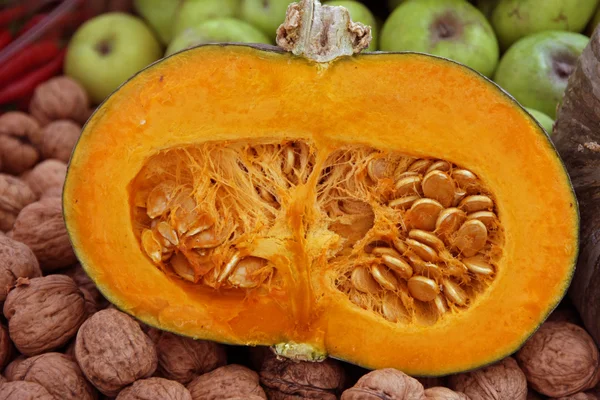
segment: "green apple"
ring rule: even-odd
[[[388,0],[388,7],[390,11],[392,11],[396,8],[402,3],[406,0]]]
[[[538,110],[555,119],[557,105],[562,98],[568,79],[576,64],[578,58],[590,39],[580,33],[548,31],[535,34],[519,40],[505,53],[500,61],[493,80],[506,90],[524,106]]]
[[[242,0],[240,14],[242,19],[260,29],[274,42],[275,40],[277,28],[284,22],[288,5],[296,1],[292,0]]]
[[[172,31],[173,21],[181,2],[174,0],[164,1],[166,0],[134,0],[134,6],[139,15],[142,16],[154,31],[163,44],[166,45],[171,41],[173,35]]]
[[[599,0],[499,0],[493,11],[491,20],[502,49],[507,49],[520,38],[542,31],[564,31],[581,32],[591,18]]]
[[[377,48],[378,30],[378,26],[374,16],[367,7],[358,1],[346,0],[334,0],[326,3],[327,5],[344,7],[348,10],[353,21],[362,23],[371,27],[372,36],[372,40],[367,50],[371,51],[375,51]]]
[[[232,18],[223,18],[205,21],[194,27],[188,28],[175,37],[167,49],[166,56],[185,49],[206,43],[234,42],[245,43],[259,43],[270,44],[270,40],[259,30],[246,22]]]
[[[238,12],[240,5],[240,0],[184,0],[178,11],[173,24],[173,38],[188,28],[197,26],[201,22],[211,19],[222,18],[235,17]],[[166,0],[170,2],[175,0]]]
[[[536,120],[544,129],[547,133],[549,135],[553,134],[552,133],[553,125],[554,124],[554,120],[547,115],[537,110],[530,108],[526,108],[526,109]]]
[[[69,43],[64,68],[65,74],[77,80],[86,90],[95,103],[99,103],[103,100],[131,76],[151,63],[162,57],[162,50],[160,44],[151,31],[141,19],[125,13],[106,13],[98,16],[84,23],[75,33]]]
[[[482,13],[471,4],[463,0],[408,0],[399,6],[387,19],[380,34],[380,49],[386,51],[410,51],[423,52],[448,58],[464,64],[487,76],[492,75],[499,58],[499,50],[497,41],[492,28]]]

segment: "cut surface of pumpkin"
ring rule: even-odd
[[[234,344],[275,345],[281,349],[311,349],[301,357],[317,359],[326,354],[371,368],[394,367],[415,375],[440,375],[470,369],[495,361],[515,351],[560,301],[570,280],[577,251],[578,214],[568,176],[542,129],[508,95],[472,71],[450,61],[419,54],[369,54],[340,58],[324,66],[276,49],[237,45],[206,45],[169,57],[144,70],[116,91],[87,122],[72,158],[64,191],[64,213],[73,245],[86,271],[110,301],[148,324],[183,335]]]

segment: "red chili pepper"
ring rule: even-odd
[[[9,44],[12,40],[12,35],[10,31],[6,30],[2,30],[1,32],[0,30],[0,50],[1,50]]]
[[[16,34],[17,37],[22,35],[31,29],[46,18],[49,15],[45,13],[41,14],[37,14],[33,16],[26,22],[23,25],[18,31]]]
[[[52,60],[60,51],[58,46],[54,41],[48,40],[44,40],[30,45],[19,52],[0,67],[0,88],[4,85],[8,85],[20,76],[24,75],[39,66]]]
[[[28,8],[24,5],[20,5],[5,9],[0,11],[0,27],[4,27],[4,26],[13,22],[17,19],[22,18],[28,12]]]
[[[62,50],[53,60],[37,70],[31,72],[17,81],[7,86],[0,90],[0,104],[4,104],[18,100],[31,94],[39,84],[49,79],[57,74],[61,71],[63,64],[66,50]]]

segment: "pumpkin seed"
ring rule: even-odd
[[[392,322],[410,322],[410,316],[404,305],[399,297],[395,293],[391,292],[386,292],[382,299],[382,310],[384,317],[388,320]]]
[[[231,273],[238,263],[240,259],[239,254],[235,253],[230,259],[228,263],[225,266],[219,275],[217,279],[218,284],[219,283],[223,282],[226,278],[228,278]]]
[[[419,176],[406,176],[397,181],[395,186],[396,188],[396,194],[399,196],[404,196],[418,194],[420,190],[422,178]]]
[[[474,195],[465,197],[460,203],[458,207],[467,213],[474,213],[479,211],[490,210],[493,208],[494,204],[492,200],[488,196],[482,195]]]
[[[405,222],[408,229],[418,229],[428,231],[433,231],[435,228],[437,218],[444,208],[440,203],[435,200],[425,198],[415,201],[405,216]]]
[[[444,315],[447,311],[448,313],[448,308],[443,296],[439,294],[435,297],[434,302],[435,308],[437,309],[438,313]]]
[[[465,291],[456,283],[449,279],[445,279],[443,282],[443,287],[444,293],[447,299],[458,305],[463,306],[467,303],[467,296]]]
[[[267,265],[267,260],[258,257],[250,256],[242,259],[238,262],[227,281],[235,287],[246,288],[244,289],[254,288],[260,285],[262,281],[261,277],[256,274]]]
[[[149,229],[143,229],[141,236],[141,240],[142,246],[145,252],[148,256],[154,263],[159,264],[162,260],[162,246],[158,239],[155,236],[153,231]]]
[[[430,165],[432,166],[427,169],[426,173],[428,173],[432,171],[437,170],[446,172],[450,170],[451,168],[450,164],[447,161],[439,160]]]
[[[434,262],[438,260],[438,254],[434,249],[419,241],[410,238],[405,241],[409,248],[425,262]]]
[[[160,235],[168,241],[173,245],[177,246],[179,243],[179,239],[176,232],[175,231],[167,222],[163,221],[161,221],[156,225],[156,229]]]
[[[169,181],[162,182],[152,189],[149,194],[146,203],[147,214],[151,218],[156,218],[162,215],[168,211],[170,202],[172,199],[173,194],[176,190],[176,186],[175,182]]]
[[[484,224],[480,220],[473,219],[465,222],[457,232],[454,242],[454,246],[459,249],[463,256],[468,257],[474,256],[476,254],[484,247],[487,241],[487,230]]]
[[[440,291],[439,287],[435,281],[429,278],[421,276],[413,276],[408,282],[408,289],[411,296],[418,300],[426,302],[433,301]]]
[[[457,206],[464,198],[467,194],[467,192],[462,189],[459,188],[455,190],[454,197],[452,204],[453,206]]]
[[[414,263],[414,270],[415,274],[416,274],[430,278],[438,279],[442,277],[442,272],[438,265],[433,263],[428,263],[423,262],[419,263]]]
[[[462,260],[467,269],[471,272],[476,274],[483,275],[490,275],[494,273],[494,269],[492,265],[487,262],[483,257],[477,256],[466,258]]]
[[[386,247],[375,247],[371,252],[372,254],[381,256],[386,255],[388,255],[399,258],[401,256],[400,255],[397,251],[392,248]]]
[[[382,259],[383,263],[392,270],[398,275],[402,278],[406,280],[410,278],[413,274],[413,270],[411,266],[403,259],[399,255],[398,257],[391,255],[387,254],[383,254]]]
[[[456,169],[452,171],[452,177],[460,188],[461,188],[470,194],[476,194],[480,189],[480,183],[476,175],[470,171],[465,169]]]
[[[393,291],[397,289],[398,282],[395,276],[389,269],[382,265],[373,265],[371,268],[371,273],[374,279],[385,289]]]
[[[392,242],[393,245],[396,250],[402,254],[403,254],[408,251],[408,246],[399,238],[394,238]]]
[[[407,209],[408,208],[414,204],[414,202],[420,199],[420,196],[416,195],[411,195],[413,196],[407,196],[398,198],[391,201],[390,201],[388,205],[393,208]]]
[[[447,208],[440,213],[435,223],[435,229],[436,233],[448,236],[453,234],[462,225],[466,218],[466,214],[461,210],[457,208]]]
[[[420,173],[418,174],[425,174],[428,168],[433,164],[433,160],[425,159],[421,159],[414,162],[408,167],[408,171]]]
[[[489,211],[478,211],[467,215],[467,219],[476,219],[480,221],[485,225],[488,230],[496,225],[497,220],[496,216],[493,212]]]
[[[171,266],[177,275],[186,280],[192,282],[196,282],[196,279],[193,268],[186,257],[181,253],[177,253],[172,257],[171,262]]]
[[[188,238],[185,243],[186,247],[197,249],[202,248],[213,248],[218,246],[224,241],[225,237],[217,237],[215,231],[214,227],[210,228],[202,231],[195,235]]]
[[[376,182],[381,179],[386,177],[387,173],[388,163],[384,158],[375,158],[377,159],[372,159],[368,162],[367,167],[367,173],[370,179]]]
[[[426,174],[422,182],[422,186],[423,194],[427,197],[436,200],[444,207],[449,207],[453,204],[455,193],[455,185],[453,181],[444,171],[434,170]]]
[[[351,278],[351,282],[354,287],[361,292],[366,293],[376,293],[380,290],[378,284],[372,276],[369,271],[366,267],[361,266],[356,268],[352,271]]]
[[[295,156],[294,149],[290,146],[292,145],[289,145],[285,147],[284,152],[284,157],[283,170],[284,174],[288,175],[291,174],[294,168],[295,162]]]
[[[412,229],[409,233],[409,238],[416,240],[438,251],[441,251],[446,248],[444,242],[435,235],[429,232],[417,229]]]

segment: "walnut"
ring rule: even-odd
[[[20,179],[10,175],[4,174],[0,174],[0,230],[5,231],[11,230],[18,214],[25,206],[35,201],[36,201],[36,196],[27,184]]]
[[[426,389],[440,387],[445,387],[446,385],[446,379],[443,377],[415,377],[424,387]]]
[[[81,85],[71,78],[64,76],[60,76],[51,79],[39,85],[35,90],[31,101],[29,110],[33,117],[43,126],[53,121],[60,119],[70,119],[79,123],[84,123],[88,114],[89,99],[85,91]]]
[[[542,396],[536,392],[530,389],[529,388],[527,395],[527,400],[543,400]]]
[[[57,159],[68,163],[72,151],[78,139],[81,132],[81,127],[75,122],[68,120],[57,120],[50,123],[43,128],[40,133],[39,142],[34,144],[40,152],[43,158],[50,159]]]
[[[76,264],[76,265],[66,270],[62,271],[62,273],[72,278],[78,286],[80,290],[84,295],[84,298],[86,302],[86,309],[89,315],[91,315],[98,311],[107,307],[109,303],[99,291],[96,286],[83,269],[80,264]]]
[[[158,377],[153,377],[136,381],[130,386],[122,390],[116,398],[116,400],[192,400],[192,396],[187,388],[178,382]]]
[[[26,206],[19,214],[13,228],[12,238],[29,246],[36,256],[43,272],[50,272],[74,264],[77,260],[71,245],[63,218],[61,198],[46,198]]]
[[[512,357],[507,357],[501,361],[492,365],[470,372],[455,375],[450,378],[450,386],[453,390],[464,393],[472,400],[504,399],[519,400],[526,400],[527,394],[527,382],[524,374],[519,367],[516,361]]]
[[[599,360],[598,349],[590,336],[582,327],[566,322],[547,322],[531,337],[517,354],[517,358],[532,388],[538,392],[553,397],[562,397],[593,388],[597,383]]]
[[[71,357],[58,353],[50,352],[26,359],[20,362],[14,369],[12,375],[11,380],[27,381],[37,383],[44,387],[47,391],[57,399],[68,400],[93,400],[97,399],[97,392],[85,378],[78,365]]]
[[[4,376],[0,375],[0,385],[4,383],[8,382]]]
[[[19,351],[26,356],[32,356],[47,351],[56,349],[66,344],[76,333],[79,327],[85,318],[85,314],[83,294],[79,290],[71,278],[63,275],[48,275],[50,276],[29,279],[25,278],[18,278],[16,287],[9,292],[5,302],[3,311],[8,323],[10,337]]]
[[[4,375],[8,381],[12,381],[16,380],[15,377],[16,372],[18,367],[20,363],[27,359],[24,355],[19,355],[7,365],[3,372]]]
[[[14,353],[13,346],[11,339],[10,339],[8,330],[6,326],[0,323],[0,368],[4,368],[10,359],[13,353]]]
[[[116,396],[121,389],[139,379],[150,377],[155,371],[157,367],[157,356],[155,348],[151,340],[141,329],[135,320],[126,314],[114,309],[105,309],[94,314],[82,325],[77,335],[75,347],[76,358],[83,372],[90,382],[104,394],[108,396]]]
[[[0,385],[0,400],[56,400],[44,387],[34,382],[18,381],[10,382]]]
[[[161,376],[178,382],[183,384],[187,384],[195,377],[211,371],[226,364],[227,357],[224,346],[213,342],[202,340],[196,340],[151,328],[148,334],[155,344],[158,356],[158,370]]]
[[[235,364],[231,364],[216,369],[208,373],[197,377],[188,384],[187,387],[191,394],[193,400],[216,400],[227,399],[231,396],[236,396],[246,398],[252,395],[260,397],[262,399],[267,399],[266,394],[259,384],[259,378],[257,373],[245,367]]]
[[[259,373],[261,383],[264,387],[269,399],[275,400],[288,398],[333,400],[337,399],[343,388],[345,380],[344,370],[338,362],[332,359],[327,359],[322,362],[310,362],[304,361],[300,362],[287,359],[279,359],[270,353],[263,362]]]
[[[50,191],[59,188],[59,198],[62,194],[62,189],[66,177],[67,165],[61,161],[52,159],[43,161],[35,166],[32,170],[23,175],[22,178],[39,198]]]
[[[8,112],[0,116],[0,159],[2,159],[2,166],[3,170],[11,174],[17,175],[33,167],[37,162],[39,158],[39,154],[37,149],[28,142],[39,133],[40,127],[36,120],[24,113],[20,112]]]
[[[340,400],[375,400],[386,399],[403,400],[424,399],[424,389],[420,382],[402,372],[395,369],[388,368],[370,372],[359,379],[353,387],[343,392]]]
[[[456,392],[450,389],[443,387],[432,387],[425,390],[425,395],[424,399],[429,400],[471,400],[464,393]]]
[[[593,393],[580,392],[569,396],[557,398],[553,398],[550,400],[598,400],[600,399],[597,395]]]
[[[6,236],[0,236],[0,303],[4,303],[9,290],[16,282],[17,278],[21,277],[34,278],[42,275],[37,259],[29,247],[23,243],[14,240]]]

